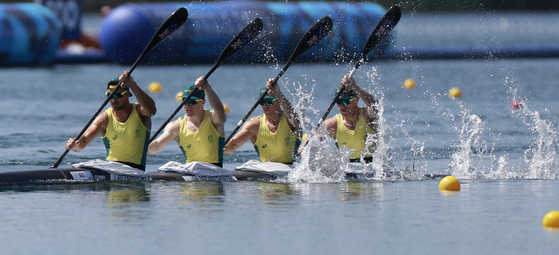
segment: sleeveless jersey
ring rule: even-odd
[[[146,161],[146,157],[148,149],[150,134],[150,130],[146,128],[136,111],[137,103],[133,103],[133,109],[126,122],[123,123],[118,121],[115,116],[112,108],[105,110],[108,115],[108,123],[105,135],[102,137],[107,151],[106,161],[115,161],[125,163],[130,163],[142,166],[145,170]]]
[[[221,164],[223,161],[223,157],[224,137],[217,130],[211,121],[210,118],[211,111],[205,109],[205,115],[197,132],[194,132],[187,128],[186,116],[181,117],[179,120],[180,126],[179,137],[180,141],[179,146],[183,152],[186,158],[186,163],[197,161],[215,164]]]
[[[360,108],[359,118],[357,122],[354,130],[349,130],[343,122],[343,118],[341,114],[336,115],[337,124],[336,141],[336,146],[339,148],[344,147],[353,150],[350,159],[360,159],[363,152],[366,150],[364,157],[371,157],[374,150],[374,146],[370,146],[367,149],[365,142],[368,134],[374,134],[373,130],[369,126],[364,119],[363,112],[364,114],[364,108]]]
[[[296,135],[291,130],[287,121],[286,114],[284,113],[280,121],[277,129],[275,133],[271,132],[267,124],[266,118],[264,114],[260,117],[260,125],[256,140],[254,144],[254,147],[259,155],[262,162],[268,162],[291,163],[293,162],[294,154],[300,142]]]

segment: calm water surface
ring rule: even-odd
[[[558,209],[558,169],[557,140],[559,59],[493,59],[481,60],[374,62],[364,64],[354,78],[380,100],[381,126],[379,147],[374,157],[389,162],[407,179],[381,179],[350,182],[320,178],[290,179],[274,183],[252,182],[206,182],[186,183],[164,182],[5,187],[0,191],[0,240],[5,254],[149,254],[172,253],[213,254],[355,254],[359,253],[404,254],[454,253],[459,254],[555,254],[559,245],[559,232],[544,230],[541,225],[544,214]],[[77,135],[103,101],[106,82],[130,67],[105,64],[101,65],[61,65],[48,68],[7,68],[0,70],[0,171],[39,169],[51,166],[63,152],[66,139]],[[397,28],[397,46],[507,45],[518,44],[517,35],[528,32],[534,43],[545,44],[557,41],[559,17],[548,15],[515,15],[405,16]],[[278,84],[304,117],[305,132],[310,133],[330,102],[334,89],[353,65],[347,63],[297,64],[291,66]],[[266,65],[221,66],[209,79],[222,100],[231,109],[225,129],[228,135],[256,101],[259,90],[269,77],[275,77],[284,63]],[[145,90],[150,82],[157,81],[163,85],[163,92],[151,96],[157,101],[158,113],[153,119],[153,130],[157,130],[178,105],[173,96],[209,70],[211,66],[139,66],[132,75]],[[443,193],[438,191],[439,180],[422,180],[423,173],[442,173],[456,175],[463,183],[461,192]],[[61,166],[103,157],[106,149],[98,138],[82,153],[69,152]],[[177,146],[172,144],[157,155],[148,159],[148,172],[170,160],[185,161]],[[230,169],[257,156],[251,145],[245,144],[238,152],[225,158],[225,167]],[[328,154],[313,155],[343,161],[343,154],[331,149]],[[416,90],[403,90],[402,84],[408,77],[417,81]],[[447,94],[452,86],[462,89],[461,99],[450,99]],[[524,107],[515,111],[509,106],[514,99],[522,100]],[[310,171],[309,166],[297,165],[297,171]],[[455,29],[446,29],[435,24],[443,24]],[[325,164],[324,168],[341,167]]]

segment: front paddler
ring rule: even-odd
[[[106,160],[119,162],[141,170],[145,171],[148,142],[150,137],[151,121],[151,117],[156,114],[156,108],[154,100],[140,88],[126,70],[120,77],[112,79],[108,84],[105,92],[108,97],[120,81],[121,85],[116,93],[110,100],[111,107],[98,115],[80,138],[78,141],[71,137],[67,142],[66,148],[77,152],[81,151],[85,148],[94,140],[96,136],[101,135],[107,151],[107,155]],[[130,103],[129,98],[136,94],[138,103]]]
[[[375,105],[377,102],[373,95],[358,86],[353,78],[350,78],[348,73],[342,80],[342,85],[346,88],[336,100],[337,105],[340,113],[333,117],[325,120],[324,125],[329,136],[336,140],[336,146],[339,148],[346,148],[352,150],[350,158],[350,162],[358,162],[362,159],[368,163],[372,161],[372,154],[374,149],[374,145],[366,146],[367,136],[376,134],[377,130],[377,126],[378,112]],[[360,97],[366,105],[366,107],[359,107],[358,104]],[[334,93],[337,95],[339,90]]]
[[[298,116],[294,111],[291,103],[285,97],[280,90],[279,85],[273,86],[273,79],[270,79],[265,86],[260,91],[259,98],[268,90],[267,94],[259,103],[264,114],[260,116],[252,118],[245,123],[240,131],[225,145],[224,155],[230,155],[250,139],[262,162],[274,162],[290,164],[294,161],[295,153],[300,142],[299,138],[302,133]]]
[[[185,115],[167,125],[161,135],[150,143],[149,148],[148,155],[154,155],[175,140],[186,157],[186,164],[194,161],[210,163],[222,167],[223,159],[224,135],[224,125],[226,121],[226,114],[222,102],[208,81],[202,76],[196,80],[195,84],[186,87],[183,92],[183,100],[197,87],[198,89],[184,105]],[[207,110],[203,108],[206,101],[206,95],[212,110]]]

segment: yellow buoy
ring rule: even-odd
[[[455,177],[451,176],[446,176],[440,181],[439,188],[440,191],[460,191],[460,182]]]
[[[408,90],[415,89],[416,85],[416,83],[413,79],[409,78],[410,79],[406,79],[403,84],[403,87]]]
[[[162,92],[162,85],[158,82],[153,82],[151,83],[150,83],[148,87],[148,91],[151,93],[158,93]]]
[[[451,88],[449,92],[449,96],[452,98],[460,98],[462,95],[461,90],[459,88],[455,87]]]
[[[546,228],[548,228],[559,229],[559,211],[549,211],[544,217],[542,221],[542,226]]]
[[[180,91],[176,93],[175,98],[176,101],[181,102],[183,98],[182,99],[183,91]]]
[[[224,104],[223,105],[225,112],[225,113],[229,113],[229,109],[228,105]]]

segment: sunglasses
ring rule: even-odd
[[[262,100],[259,104],[259,105],[264,106],[264,105],[268,106],[274,104],[274,103],[277,99],[277,98],[275,99],[270,99]]]
[[[337,99],[336,102],[338,105],[343,104],[345,106],[346,106],[356,99],[358,97],[353,97],[355,98],[347,99]]]
[[[128,91],[124,90],[126,91],[124,91],[120,93],[116,93],[112,96],[116,99],[119,99],[123,97]],[[107,97],[110,95],[110,92],[106,91],[108,92],[105,93]]]
[[[186,101],[186,104],[191,105],[195,105],[199,102],[203,101],[203,99],[189,99],[187,103]],[[186,98],[183,98],[183,102],[185,99]]]

